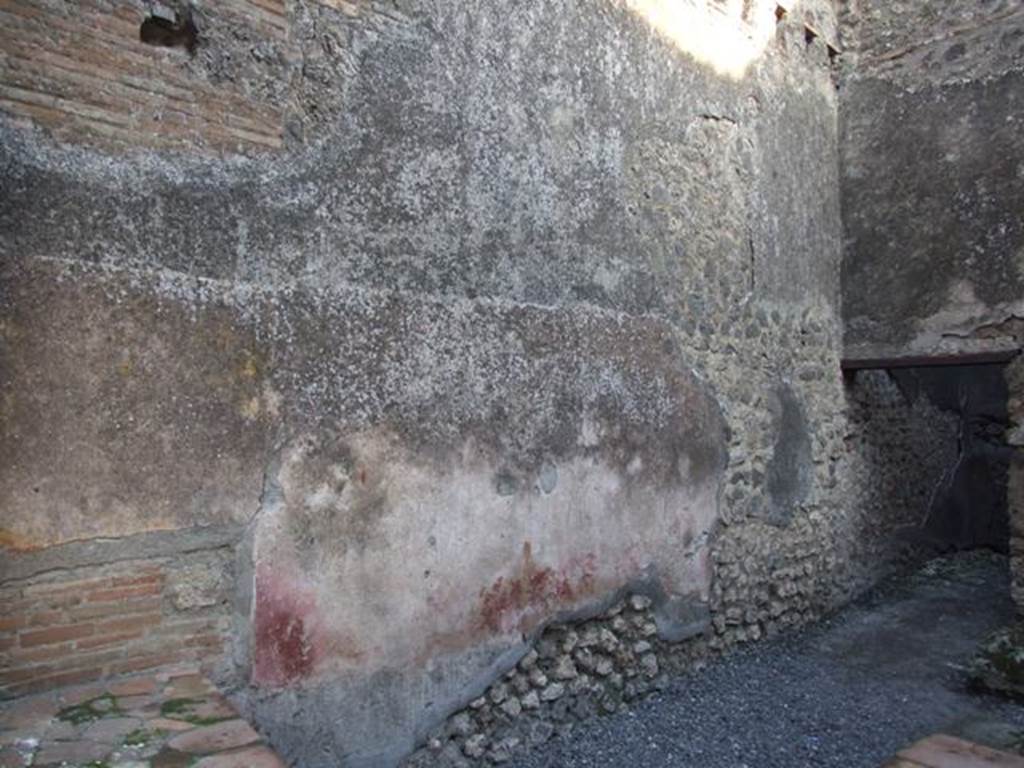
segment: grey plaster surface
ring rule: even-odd
[[[1024,71],[1024,12],[1019,3],[996,1],[966,4],[932,2],[892,3],[869,0],[844,14],[844,40],[850,52],[840,90],[842,208],[845,242],[842,274],[846,347],[925,352],[954,344],[1021,314],[1024,303],[1024,232],[1020,212],[1024,205],[1023,144],[1020,124]],[[986,333],[996,343],[998,334]]]

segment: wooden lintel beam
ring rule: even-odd
[[[955,366],[995,364],[1005,364],[1021,353],[1019,349],[924,355],[915,355],[883,357],[842,358],[841,367],[843,371],[921,367]]]

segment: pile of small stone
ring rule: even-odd
[[[666,684],[666,644],[659,640],[649,597],[634,594],[598,617],[574,624],[552,625],[545,629],[533,648],[511,669],[478,698],[452,717],[429,739],[427,745],[409,758],[406,766],[461,766],[479,762],[502,763],[510,759],[516,751],[542,744],[556,735],[570,732],[575,722],[625,709],[630,702]]]

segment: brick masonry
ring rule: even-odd
[[[56,0],[16,0],[0,5],[0,109],[23,118],[30,118],[62,139],[82,139],[103,145],[206,149],[244,152],[279,148],[281,142],[283,112],[280,95],[261,81],[259,64],[248,64],[250,72],[232,72],[176,47],[158,47],[140,41],[140,27],[147,14],[146,4],[131,0],[89,0],[73,5]],[[196,18],[201,35],[232,34],[249,40],[252,50],[286,58],[288,25],[283,0],[229,0],[212,4]]]
[[[131,561],[108,566],[73,568],[5,584],[0,592],[0,602],[6,607],[0,622],[0,699],[113,676],[185,663],[216,667],[226,648],[228,568],[225,560],[215,552],[159,561]]]

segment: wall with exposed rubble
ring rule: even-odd
[[[0,309],[0,536],[4,600],[18,603],[17,618],[0,626],[3,694],[167,664],[201,664],[226,686],[284,755],[302,765],[391,765],[411,753],[493,759],[550,735],[563,718],[620,707],[690,660],[818,618],[872,582],[899,554],[894,535],[921,511],[881,502],[879,438],[897,420],[906,439],[922,418],[889,381],[842,380],[835,17],[830,3],[563,1],[500,7],[490,2],[310,0],[177,4],[122,0],[23,0],[8,8],[0,76]],[[908,505],[917,504],[946,468],[936,461],[903,463]],[[871,402],[898,416],[871,420]]]
[[[673,675],[701,669],[711,658],[738,644],[770,637],[812,621],[936,544],[927,524],[935,490],[942,487],[957,459],[957,421],[924,399],[908,394],[885,372],[863,372],[847,384],[848,408],[842,434],[842,455],[833,452],[833,459],[816,459],[836,473],[834,479],[821,478],[827,501],[795,508],[794,521],[765,524],[763,517],[725,505],[732,521],[712,548],[715,568],[711,605],[713,621],[710,631],[679,642],[666,642],[659,634],[648,596],[630,593],[596,616],[550,624],[522,659],[444,723],[428,733],[424,744],[405,765],[462,767],[504,762],[518,751],[540,747],[552,737],[569,733],[582,720],[628,709],[636,700],[663,687]],[[854,503],[840,505],[830,500],[849,493]],[[815,536],[809,526],[816,524],[824,529]]]
[[[1010,0],[960,4],[929,0],[886,2],[860,0],[846,5],[841,28],[846,57],[840,100],[842,192],[844,230],[843,297],[847,354],[866,357],[976,353],[1011,353],[1021,350],[1020,316],[1024,316],[1024,144],[1021,110],[1024,93],[1024,7]],[[1024,503],[1019,492],[1021,456],[996,456],[996,463],[1009,464],[1008,502],[1011,518],[1014,580],[1024,582],[1021,561]],[[1019,359],[1007,368],[1010,411],[1004,441],[1020,448],[1021,397]]]

